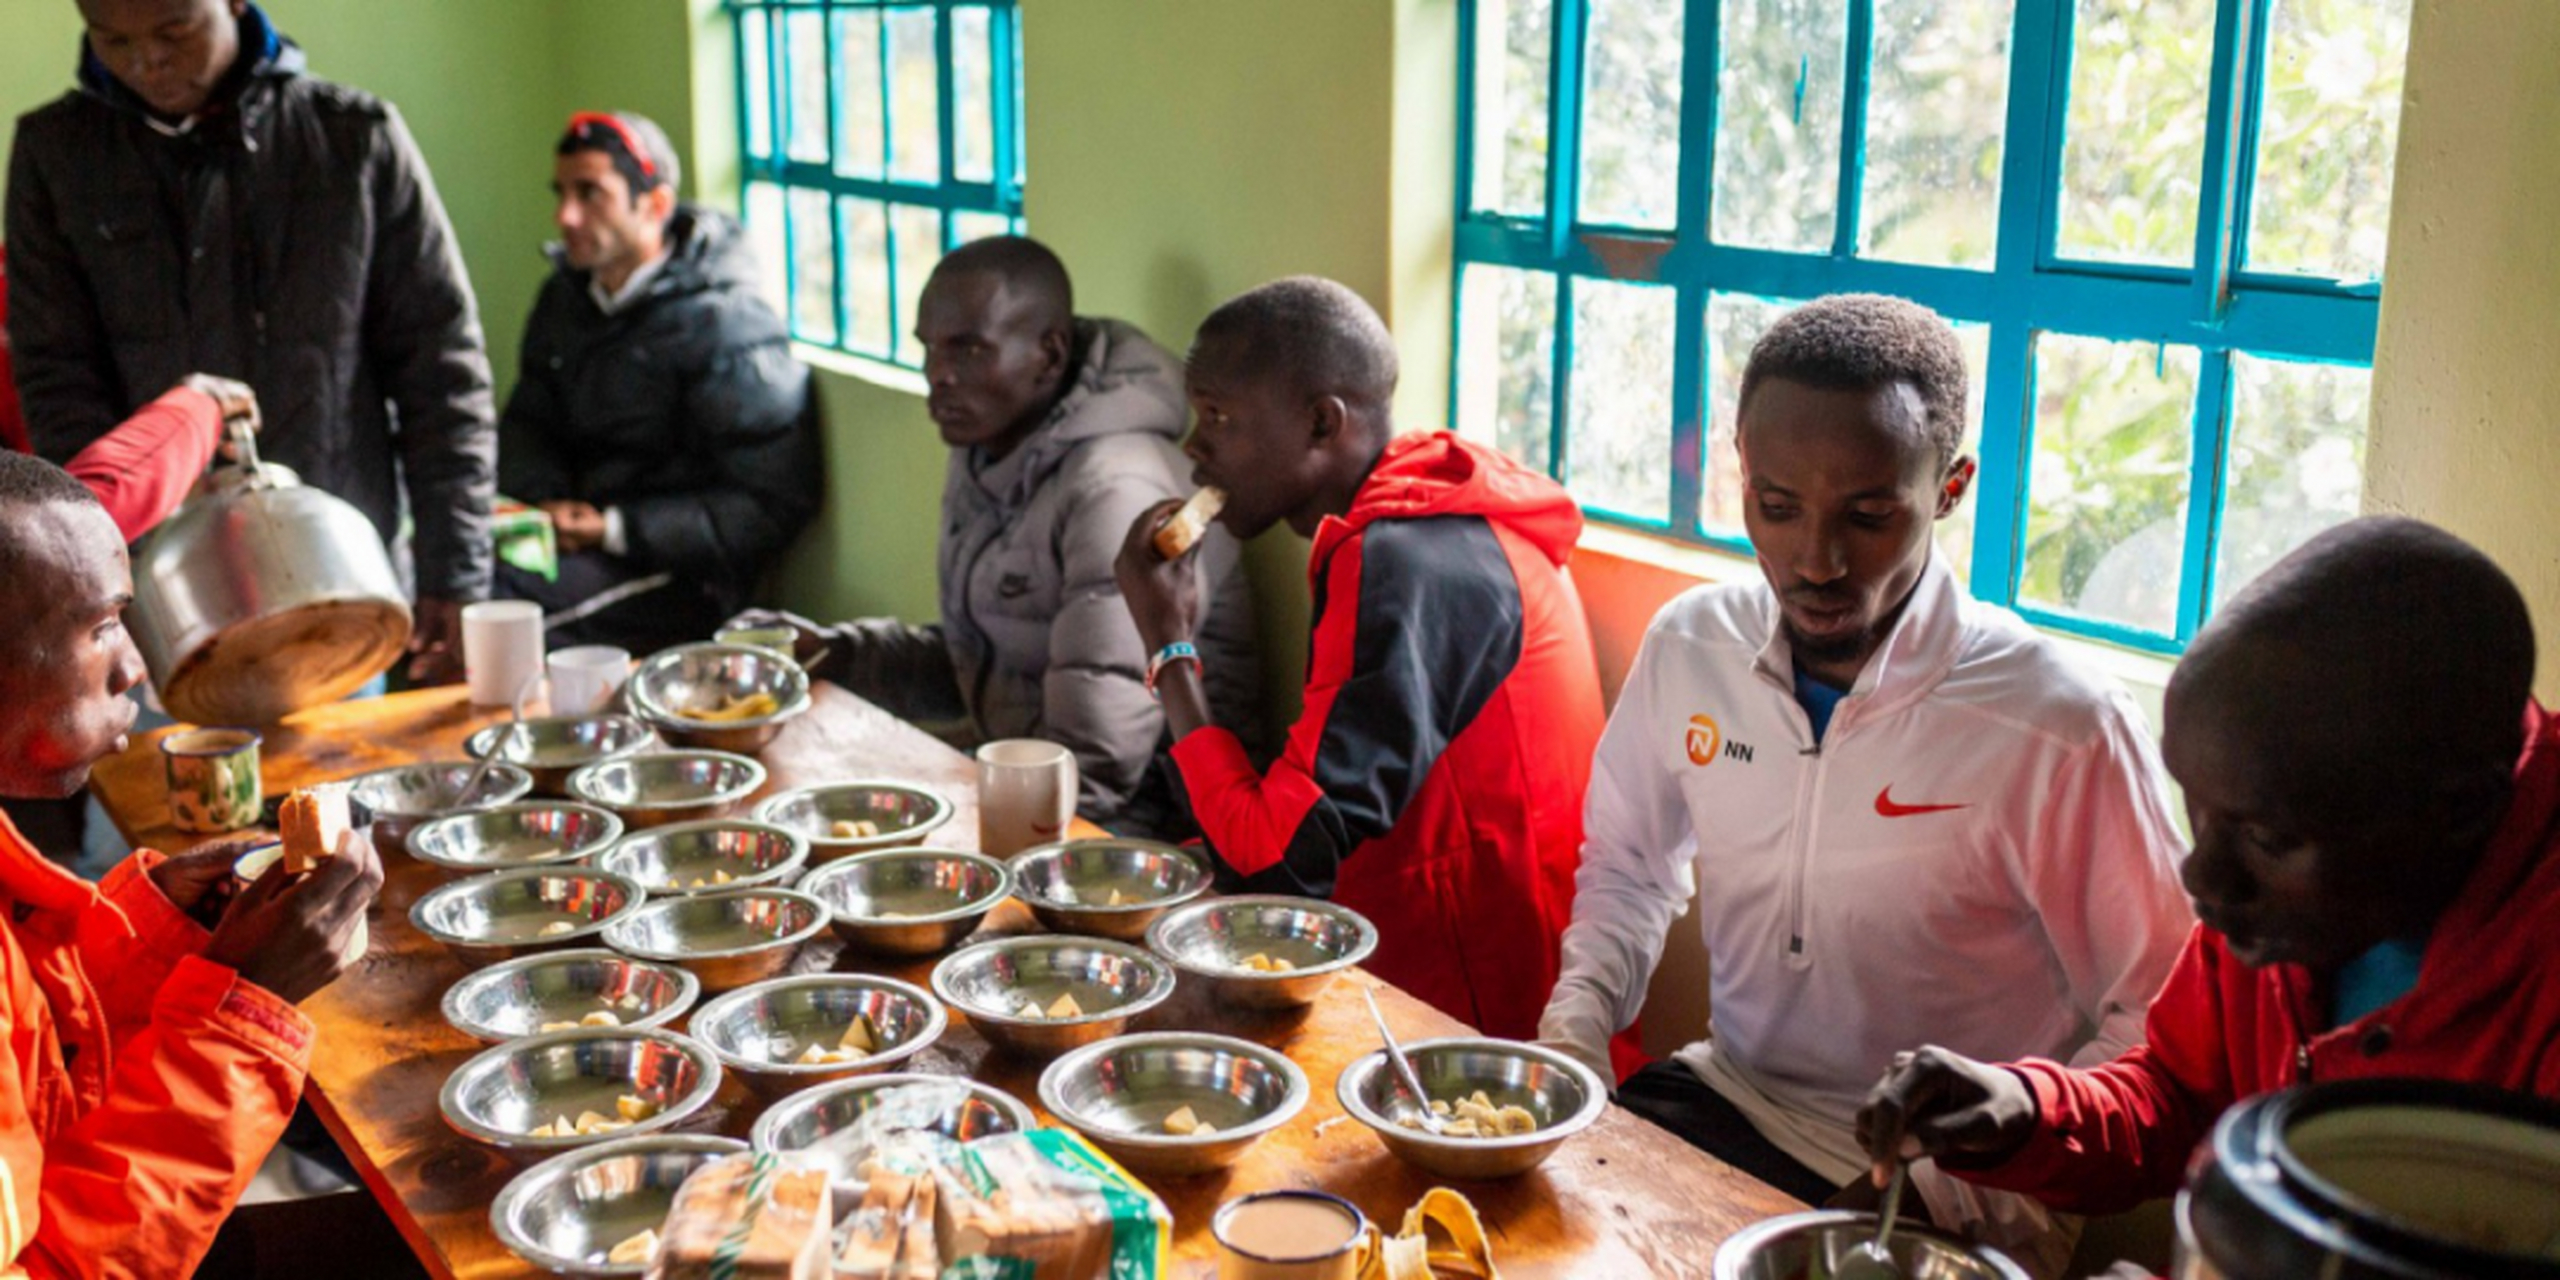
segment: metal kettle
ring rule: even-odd
[[[197,724],[264,725],[299,710],[343,698],[388,669],[406,647],[413,617],[388,554],[371,521],[350,503],[302,483],[291,469],[257,459],[252,415],[225,424],[237,458],[214,467],[195,494],[141,543],[134,556],[135,600],[128,623],[163,704],[174,717]]]
[[[2560,1280],[2560,1102],[2432,1078],[2368,1078],[2309,1085],[2249,1099],[2225,1113],[2192,1161],[2187,1187],[2173,1207],[2178,1238],[2176,1280]]]

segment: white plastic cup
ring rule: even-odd
[[[550,686],[550,707],[553,715],[584,716],[602,712],[627,679],[632,669],[632,655],[626,649],[605,645],[583,645],[553,651],[546,660]]]
[[[467,604],[462,611],[463,653],[470,702],[478,707],[508,707],[543,671],[543,614],[540,605],[529,601],[500,600]]]
[[[1078,771],[1073,753],[1062,745],[1034,739],[1009,739],[986,743],[976,753],[979,769],[979,831],[981,852],[1003,859],[1028,848],[1064,839],[1078,793]]]

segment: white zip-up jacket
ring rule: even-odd
[[[1654,619],[1596,753],[1572,923],[1563,940],[1562,975],[1541,1022],[1541,1035],[1605,1070],[1607,1038],[1636,1019],[1670,925],[1694,894],[1710,960],[1711,1027],[1677,1056],[1779,1146],[1822,1176],[1846,1183],[1866,1167],[1851,1133],[1855,1111],[1897,1052],[1932,1042],[1989,1062],[2039,1056],[2085,1064],[2108,1059],[2141,1040],[2144,1015],[2194,923],[2175,871],[2184,851],[2161,766],[2141,715],[2123,690],[2074,664],[2010,612],[1971,599],[1934,556],[1896,625],[1837,709],[1819,746],[1794,692],[1792,655],[1766,583],[1697,588],[1672,601]],[[1941,1179],[1928,1178],[1931,1207],[1977,1219],[1982,1207],[1945,1203]]]

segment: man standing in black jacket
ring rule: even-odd
[[[248,0],[77,0],[87,28],[77,90],[19,120],[8,185],[9,329],[30,437],[39,453],[62,463],[192,371],[239,379],[256,390],[265,420],[261,453],[365,511],[388,543],[410,518],[417,602],[412,678],[432,682],[459,674],[459,605],[486,594],[492,562],[488,522],[495,454],[490,377],[474,300],[449,224],[417,148],[393,107],[361,92],[307,76],[303,54]]]
[[[757,292],[757,269],[738,223],[722,213],[677,202],[678,158],[660,127],[635,113],[582,113],[573,117],[556,150],[557,270],[540,292],[525,334],[520,379],[500,422],[502,491],[550,513],[562,552],[556,581],[502,564],[497,590],[545,605],[550,643],[609,643],[641,652],[710,637],[819,508],[824,470],[808,370],[791,356],[786,325]]]

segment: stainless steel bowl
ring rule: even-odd
[[[969,946],[940,961],[931,975],[933,992],[947,1005],[960,1011],[996,1047],[1032,1057],[1051,1057],[1123,1033],[1131,1019],[1171,996],[1176,975],[1167,964],[1139,948],[1108,940],[1050,935],[1001,937]],[[1072,995],[1083,1014],[1066,1018],[1024,1017],[1022,1011],[1027,1001],[1047,1009],[1063,995]]]
[[[1327,901],[1277,895],[1217,898],[1189,904],[1166,914],[1147,933],[1148,946],[1184,972],[1204,978],[1214,1003],[1253,1008],[1290,1007],[1312,1003],[1343,971],[1365,960],[1378,946],[1377,928],[1359,913]],[[1242,962],[1256,954],[1291,964],[1292,969],[1276,972],[1251,969]]]
[[[526,801],[429,820],[409,832],[408,850],[418,859],[453,871],[475,873],[581,861],[613,844],[622,835],[623,822],[607,810],[571,801]]]
[[[835,1165],[831,1180],[840,1184],[858,1181],[855,1165],[861,1154],[857,1140],[846,1136],[858,1128],[869,1128],[874,1136],[905,1130],[931,1132],[956,1142],[1034,1129],[1035,1119],[1028,1106],[997,1088],[962,1077],[892,1073],[861,1077],[819,1085],[788,1096],[767,1108],[751,1129],[750,1140],[754,1150],[787,1153],[817,1149]]]
[[[1345,1066],[1337,1078],[1337,1096],[1344,1109],[1378,1134],[1393,1155],[1430,1173],[1447,1178],[1485,1179],[1515,1176],[1540,1164],[1569,1138],[1598,1119],[1609,1101],[1605,1085],[1591,1069],[1555,1051],[1528,1044],[1487,1038],[1456,1037],[1406,1043],[1405,1051],[1430,1099],[1453,1102],[1482,1089],[1495,1106],[1520,1105],[1536,1116],[1538,1128],[1529,1134],[1486,1138],[1444,1136],[1397,1124],[1393,1118],[1411,1109],[1382,1048]]]
[[[1840,1260],[1873,1241],[1877,1223],[1874,1214],[1844,1211],[1815,1211],[1780,1216],[1752,1225],[1731,1236],[1716,1251],[1712,1266],[1713,1280],[1788,1280],[1836,1274]],[[1887,1247],[1900,1275],[1915,1280],[2028,1280],[2028,1273],[2004,1255],[1986,1246],[1969,1243],[1926,1227],[1909,1225],[1907,1221],[1897,1225]]]
[[[604,949],[580,949],[527,956],[472,973],[448,988],[440,1004],[446,1021],[460,1031],[491,1044],[543,1033],[547,1024],[577,1023],[595,1013],[611,1013],[624,1028],[664,1026],[690,1009],[700,994],[698,980],[676,966],[625,957]]]
[[[525,1262],[552,1272],[577,1277],[636,1277],[646,1274],[648,1264],[614,1264],[604,1261],[612,1247],[633,1236],[660,1228],[684,1179],[711,1161],[749,1150],[747,1142],[711,1135],[656,1134],[617,1139],[549,1158],[518,1175],[500,1193],[491,1209],[492,1228],[500,1241]]]
[[[454,1070],[439,1093],[440,1110],[449,1124],[463,1135],[509,1152],[548,1154],[660,1130],[676,1124],[704,1106],[718,1089],[722,1068],[707,1048],[688,1038],[662,1029],[595,1028],[528,1037],[489,1048]],[[575,1119],[588,1110],[619,1120],[617,1101],[628,1094],[657,1106],[655,1114],[602,1134],[536,1138],[531,1131],[559,1118]]]
[[[625,687],[632,711],[677,746],[752,753],[770,743],[786,723],[812,706],[808,676],[796,661],[774,651],[754,646],[701,643],[670,647],[639,662]],[[757,693],[772,695],[779,706],[770,714],[746,719],[719,721],[696,718],[699,713]]]
[[[828,910],[814,898],[796,891],[768,888],[662,899],[649,902],[604,930],[605,944],[625,954],[676,964],[698,977],[705,992],[725,992],[784,972],[802,944],[826,928]]]
[[[480,875],[443,885],[414,902],[409,919],[419,931],[449,947],[466,965],[477,967],[530,954],[574,948],[591,943],[613,923],[637,910],[646,897],[642,888],[626,877],[582,867],[538,867]],[[563,923],[571,928],[546,932],[552,925]]]
[[[522,800],[531,790],[532,778],[525,770],[504,763],[493,766],[469,795],[462,794],[478,764],[470,761],[435,761],[396,766],[361,774],[349,780],[349,797],[373,813],[372,835],[379,849],[404,849],[409,832],[428,819]]]
[[[1162,914],[1205,893],[1210,885],[1210,870],[1197,856],[1172,845],[1133,839],[1085,839],[1035,847],[1017,854],[1010,862],[1015,878],[1015,894],[1030,906],[1045,928],[1137,942]]]
[[[596,865],[633,878],[654,896],[679,896],[769,886],[787,887],[799,876],[808,855],[806,843],[794,833],[767,824],[730,819],[657,826],[628,836],[598,857]]]
[[[1063,1123],[1077,1130],[1123,1167],[1143,1175],[1183,1176],[1210,1172],[1230,1165],[1265,1134],[1287,1122],[1306,1106],[1311,1090],[1303,1072],[1285,1056],[1260,1045],[1229,1037],[1189,1031],[1120,1036],[1078,1050],[1052,1062],[1039,1079],[1039,1096],[1044,1106]],[[1186,1107],[1214,1133],[1175,1134],[1165,1128],[1165,1118]]]
[[[635,754],[653,745],[656,739],[649,727],[630,715],[530,717],[509,735],[505,724],[487,726],[467,737],[463,750],[475,760],[485,758],[505,733],[508,739],[499,760],[525,769],[532,779],[534,794],[565,798],[568,774],[585,765]]]
[[[725,815],[767,780],[764,766],[748,757],[717,751],[669,751],[600,762],[579,768],[570,775],[566,787],[574,799],[611,809],[623,818],[628,828],[641,829],[674,823],[707,820]]]
[[[708,1046],[726,1068],[769,1097],[790,1093],[814,1083],[883,1071],[905,1061],[939,1038],[947,1026],[947,1014],[926,992],[910,984],[872,975],[822,974],[768,980],[747,986],[705,1004],[690,1021],[691,1034]],[[880,1048],[856,1063],[808,1064],[796,1061],[807,1048],[835,1048],[858,1017],[868,1017],[879,1038]]]
[[[889,781],[856,781],[795,789],[768,798],[755,810],[758,819],[799,833],[810,842],[812,861],[820,865],[852,855],[919,844],[926,836],[950,820],[953,810],[949,799],[924,787]],[[872,822],[878,829],[877,835],[837,836],[836,823]]]
[[[884,955],[915,956],[945,952],[971,933],[1012,888],[1011,872],[1001,861],[979,854],[951,850],[921,849],[884,851],[841,860],[810,871],[797,886],[828,906],[836,934],[851,946]]]

